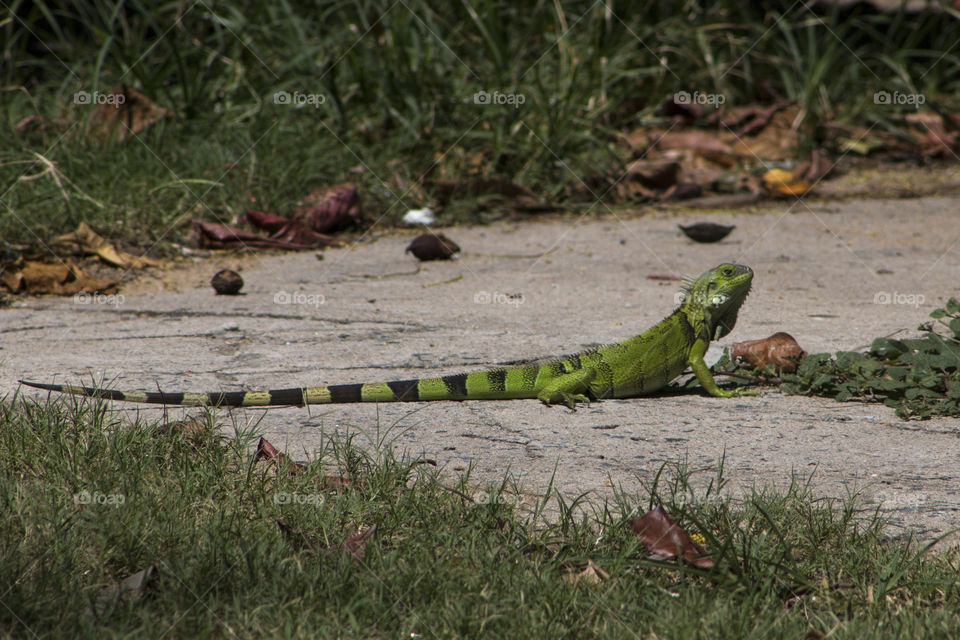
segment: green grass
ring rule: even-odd
[[[832,145],[822,125],[833,120],[883,129],[896,128],[892,116],[912,106],[876,105],[875,92],[923,93],[926,109],[955,109],[960,71],[960,22],[955,11],[867,13],[860,7],[815,16],[801,3],[696,3],[680,0],[615,3],[537,1],[521,5],[493,0],[452,3],[369,1],[260,3],[248,1],[190,2],[14,1],[6,20],[0,21],[3,91],[0,110],[0,236],[8,242],[39,244],[85,220],[102,232],[146,248],[188,238],[190,218],[231,221],[256,199],[256,207],[284,215],[310,188],[346,179],[358,181],[370,217],[393,223],[409,208],[426,204],[406,189],[426,173],[435,177],[506,176],[560,202],[584,175],[621,167],[630,158],[620,136],[642,125],[658,124],[662,101],[681,90],[723,95],[728,106],[767,100],[774,94],[803,103],[801,150]],[[142,92],[176,115],[129,140],[101,142],[83,135],[94,108],[74,101],[76,91],[105,94],[122,82]],[[472,96],[479,90],[524,96],[521,106],[472,104]],[[324,96],[319,108],[273,103],[276,91]],[[492,213],[453,205],[442,218],[487,219]],[[36,125],[16,126],[34,115]]]
[[[936,554],[910,541],[888,539],[875,513],[857,508],[855,500],[820,500],[798,482],[785,491],[757,491],[736,502],[724,497],[722,470],[704,471],[713,481],[695,492],[692,473],[680,464],[664,470],[649,491],[608,500],[522,494],[508,479],[482,493],[469,477],[453,478],[418,460],[399,459],[386,444],[377,451],[358,447],[349,438],[329,439],[302,473],[294,475],[252,462],[253,432],[188,436],[159,433],[156,423],[122,424],[99,403],[61,401],[44,405],[17,399],[0,407],[0,585],[0,632],[15,637],[413,637],[637,637],[802,638],[955,637],[960,630],[956,548]],[[649,558],[624,523],[660,503],[685,529],[703,534],[718,563],[715,570],[703,571]],[[360,529],[376,525],[377,533],[359,562],[340,552],[312,552],[278,530],[280,518],[322,546],[336,545]],[[102,597],[102,589],[149,565],[157,568],[141,597]],[[567,571],[590,559],[610,574],[600,585],[566,583]],[[336,492],[320,492],[316,479],[332,473],[353,478],[354,485]],[[278,494],[312,496],[312,504],[277,504]],[[77,504],[73,496],[85,491],[94,496],[91,504]]]

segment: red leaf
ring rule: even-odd
[[[630,520],[628,524],[653,556],[666,559],[679,557],[698,568],[708,569],[714,566],[714,560],[706,555],[705,550],[693,541],[691,537],[670,518],[662,507],[658,507],[639,518]]]
[[[356,186],[352,183],[348,182],[337,185],[322,187],[311,192],[304,200],[301,206],[294,210],[292,219],[301,220],[312,230],[319,233],[330,233],[348,227],[358,225],[363,221]]]

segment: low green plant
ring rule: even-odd
[[[795,373],[778,374],[771,363],[762,368],[746,367],[730,361],[726,353],[715,366],[715,372],[731,372],[779,384],[782,391],[788,394],[825,396],[843,401],[856,399],[881,402],[895,409],[898,416],[904,419],[927,419],[934,416],[960,416],[960,301],[952,298],[942,307],[930,313],[935,322],[926,322],[917,329],[923,333],[919,337],[904,339],[881,337],[874,340],[867,352],[840,351],[833,355],[826,353],[810,354],[800,361]],[[945,328],[949,334],[937,333],[936,328]]]

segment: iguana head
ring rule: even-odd
[[[734,327],[739,309],[750,290],[754,272],[747,266],[728,263],[724,263],[687,282],[681,307],[695,328],[705,328],[712,341],[726,336]]]

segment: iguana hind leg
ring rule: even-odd
[[[537,397],[543,402],[548,405],[560,403],[564,404],[571,409],[575,409],[577,401],[589,404],[590,399],[586,393],[596,374],[594,368],[584,368],[573,372],[561,375],[546,385],[539,393]]]

